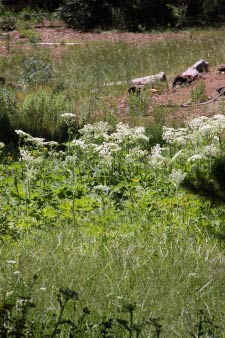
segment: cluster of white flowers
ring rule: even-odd
[[[185,145],[187,141],[187,129],[185,128],[180,128],[174,129],[176,128],[171,128],[163,127],[163,134],[162,136],[164,141],[165,139],[166,143],[170,144]]]
[[[98,185],[93,188],[96,192],[104,194],[108,194],[110,191],[110,187],[105,185]]]
[[[168,160],[162,154],[163,148],[158,144],[154,146],[153,146],[151,150],[150,163],[151,166],[156,169],[157,168],[163,165]]]
[[[110,135],[110,138],[114,141],[121,144],[122,143],[126,142],[131,143],[136,143],[137,141],[141,141],[148,142],[149,138],[144,134],[145,132],[145,128],[143,127],[139,127],[131,128],[130,129],[128,125],[121,122],[116,126],[116,131]]]
[[[225,116],[221,114],[217,114],[212,117],[201,116],[201,117],[196,118],[189,122],[187,128],[189,129],[189,133],[192,134],[192,138],[198,138],[202,137],[204,142],[204,138],[209,138],[213,140],[215,136],[217,136],[221,134],[225,129]]]
[[[39,146],[41,147],[45,145],[45,141],[44,143],[45,139],[43,138],[34,137],[27,139],[34,144],[34,145]]]
[[[219,150],[218,147],[217,147],[213,144],[209,144],[211,145],[207,145],[203,148],[202,152],[204,157],[205,156],[215,157],[219,154]]]
[[[209,118],[205,116],[200,116],[198,117],[197,117],[193,119],[188,122],[187,127],[192,131],[198,130],[207,124],[209,120]]]
[[[20,138],[23,139],[24,139],[24,141],[32,144],[36,146],[41,147],[45,145],[46,143],[44,138],[38,137],[33,137],[29,134],[21,130],[15,130],[15,131]]]
[[[65,162],[66,164],[70,165],[75,166],[76,162],[77,164],[78,158],[76,155],[68,155],[67,157],[66,155]]]
[[[58,142],[54,141],[47,141],[42,144],[46,145],[49,145],[51,147],[57,146],[60,144]]]
[[[99,145],[95,145],[95,151],[99,153],[101,156],[105,156],[109,155],[110,157],[114,152],[114,154],[120,152],[122,148],[116,143],[112,142],[103,142],[103,143]]]
[[[143,163],[149,154],[147,150],[143,150],[139,148],[141,147],[134,147],[126,154],[125,158],[127,162],[131,164],[136,162],[139,165]]]
[[[99,140],[99,141],[104,140],[108,140],[110,127],[109,123],[107,122],[99,121],[101,122],[94,123],[93,125],[89,124],[85,125],[82,129],[79,130],[79,132],[82,136],[82,139],[88,142],[96,141]]]
[[[15,130],[16,134],[20,137],[26,138],[26,137],[30,138],[31,137],[32,139],[32,136],[25,132],[21,130]]]
[[[200,154],[195,154],[193,155],[187,159],[187,162],[192,162],[202,160],[202,159],[206,159],[206,157],[204,155]]]
[[[28,163],[32,163],[34,159],[35,158],[31,155],[30,151],[29,151],[25,149],[20,149],[20,160],[21,160],[27,163],[28,165]]]
[[[186,175],[187,174],[181,171],[183,170],[179,169],[173,169],[171,175],[170,174],[170,179],[175,186],[178,187],[183,181]]]
[[[61,118],[66,119],[64,120],[70,119],[74,119],[76,116],[74,113],[66,112],[62,114],[61,113]]]
[[[78,139],[76,139],[72,141],[71,144],[73,146],[78,148],[82,150],[86,150],[87,149],[87,145],[84,140]]]

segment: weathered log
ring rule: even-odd
[[[131,84],[134,85],[141,85],[143,86],[152,84],[157,81],[166,81],[166,76],[164,72],[161,72],[155,75],[146,76],[144,77],[138,78],[131,80]]]
[[[173,82],[172,86],[175,87],[178,85],[179,86],[185,84],[185,85],[190,83],[192,82],[199,77],[199,74],[204,72],[208,72],[208,62],[207,62],[204,60],[200,60],[190,67],[184,72],[181,74],[176,76]]]
[[[5,78],[6,77],[0,76],[0,77],[0,85],[5,85],[5,81],[6,83]]]
[[[209,70],[209,66],[208,62],[205,62],[207,61],[200,59],[202,60],[197,61],[191,68],[196,69],[199,73],[208,72]]]
[[[225,87],[219,87],[221,88],[217,88],[216,91],[220,94],[225,95]]]
[[[125,85],[127,84],[131,85],[133,87],[142,88],[143,86],[150,85],[154,84],[156,81],[166,81],[166,76],[164,72],[160,72],[160,73],[139,78],[132,79],[130,82],[124,81],[113,82],[107,83],[104,85],[109,86]]]
[[[82,45],[85,43],[79,42],[80,43],[68,42],[37,42],[39,43],[35,43],[35,45],[48,46],[69,46]]]
[[[218,68],[218,71],[223,72],[225,72],[225,64],[224,64],[222,66],[221,64]]]

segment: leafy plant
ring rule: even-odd
[[[20,29],[20,37],[23,38],[27,38],[31,43],[35,43],[39,41],[40,39],[40,38],[36,32],[34,30],[30,29]],[[41,70],[44,74],[44,68],[43,64],[42,67],[39,61],[39,65],[37,59],[35,63],[34,59],[31,63],[31,61],[30,59],[31,64],[28,66],[26,63],[26,66],[24,68],[24,72],[29,72],[30,76],[29,67],[31,67],[31,65],[32,63],[34,67],[36,67],[36,72],[40,74],[35,74],[38,76],[42,76],[40,75]],[[52,71],[51,69],[46,66],[45,71],[46,72],[50,74]],[[30,83],[32,82],[31,77],[29,78],[28,74],[24,79],[30,79],[28,80]],[[43,80],[44,79],[42,79],[41,84]]]
[[[191,90],[191,102],[196,103],[204,102],[208,100],[208,96],[207,96],[205,87],[205,83],[204,81],[200,81],[199,85],[196,88],[192,89]]]
[[[88,30],[99,25],[99,26],[110,25],[110,18],[111,12],[108,3],[103,0],[98,1],[94,0],[82,1],[84,0],[65,0],[57,12],[61,19],[62,19],[71,27],[79,29]]]
[[[16,25],[17,21],[16,17],[12,15],[12,13],[5,12],[3,16],[0,17],[0,29],[4,31],[4,32],[8,32],[12,31],[16,29]]]
[[[1,140],[7,143],[11,140],[12,140],[12,120],[17,111],[16,102],[16,98],[13,91],[10,90],[3,86],[0,86],[0,130]]]
[[[22,81],[26,84],[30,86],[34,86],[46,84],[50,83],[53,80],[54,76],[54,72],[51,63],[47,61],[45,61],[36,56],[32,56],[28,58],[26,58],[23,62],[23,68]]]
[[[41,136],[52,139],[59,139],[65,137],[65,133],[67,128],[60,115],[67,111],[72,111],[72,104],[66,100],[66,98],[63,94],[59,93],[53,94],[47,92],[43,90],[38,91],[30,94],[25,97],[21,110],[17,115],[17,119],[14,124],[15,129],[24,129],[28,132],[37,136]]]

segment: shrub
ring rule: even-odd
[[[10,142],[12,139],[12,133],[11,122],[13,119],[16,112],[16,98],[13,92],[8,89],[4,87],[0,87],[0,129],[1,141],[5,142],[6,143]]]
[[[206,93],[206,90],[204,81],[201,81],[197,87],[192,89],[191,90],[190,97],[191,95],[191,102],[195,103],[204,102],[208,100],[208,97]]]
[[[7,32],[12,31],[16,29],[16,21],[17,23],[16,17],[12,15],[9,13],[5,14],[0,18],[0,29],[4,31],[5,32]]]
[[[102,27],[107,26],[109,27],[111,23],[111,7],[103,0],[86,0],[88,1],[80,0],[65,0],[62,6],[58,9],[58,13],[61,19],[62,19],[66,22],[68,26],[78,29],[87,30],[91,29],[97,26],[101,26]]]
[[[53,94],[48,93],[44,90],[40,90],[26,96],[23,103],[19,114],[17,118],[16,124],[14,129],[21,129],[32,134],[36,136],[40,136],[44,137],[48,139],[55,139],[59,140],[65,137],[65,126],[63,123],[60,115],[66,111],[70,111],[72,107],[71,103],[67,101],[65,96],[59,93]]]
[[[37,85],[46,84],[51,82],[54,76],[53,69],[51,63],[47,61],[43,60],[36,56],[33,56],[28,58],[23,61],[23,68],[22,81],[26,84],[31,85],[29,86]]]

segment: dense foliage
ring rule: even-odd
[[[3,1],[4,4],[10,4],[10,8],[21,9],[26,5],[36,8],[41,8],[52,11],[57,10],[60,17],[71,27],[84,30],[89,30],[95,28],[108,29],[112,28],[136,31],[141,31],[153,28],[184,27],[184,26],[222,24],[225,17],[225,4],[223,0],[217,0],[213,1],[207,0],[187,0],[183,1],[179,0],[162,0],[158,1],[150,0],[87,0],[59,0],[55,1],[35,0],[31,0],[27,3],[23,2]]]
[[[169,27],[171,26],[176,27],[222,23],[224,19],[224,14],[225,5],[223,0],[212,1],[205,0],[201,1],[191,0],[182,1],[178,0],[170,1],[161,0],[156,2],[151,0],[114,1],[108,0],[94,1],[64,0],[59,10],[60,17],[69,25],[75,28],[88,29],[95,27],[110,28],[112,27],[122,29],[126,29],[136,31],[141,31],[152,28]]]

